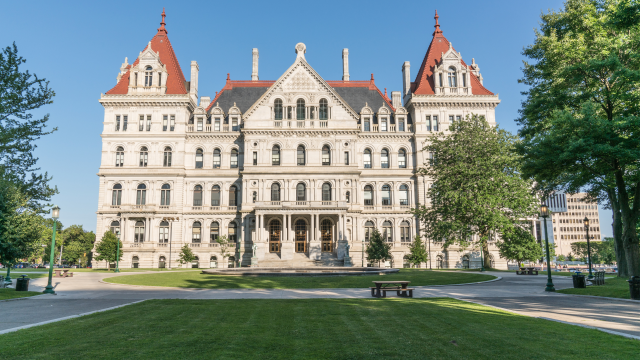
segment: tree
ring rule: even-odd
[[[456,243],[464,248],[472,246],[474,242],[482,249],[485,267],[490,267],[491,263],[487,242],[491,237],[507,233],[517,226],[520,220],[537,214],[537,204],[532,182],[521,178],[519,171],[520,157],[513,151],[517,139],[507,131],[489,125],[484,117],[475,114],[467,117],[465,121],[456,121],[450,127],[450,133],[439,133],[423,150],[430,153],[432,160],[419,170],[420,174],[433,180],[433,186],[427,190],[430,204],[418,206],[413,212],[423,223],[426,236],[436,242],[442,243],[445,248]]]
[[[55,94],[49,87],[49,82],[28,71],[21,72],[20,67],[27,61],[18,55],[17,47],[14,42],[13,46],[8,46],[0,52],[0,177],[12,182],[18,186],[19,191],[24,193],[27,199],[29,207],[39,212],[43,211],[45,201],[49,201],[52,195],[57,194],[57,189],[49,187],[48,183],[52,179],[46,174],[36,174],[40,169],[35,166],[38,159],[33,156],[36,146],[34,142],[42,136],[52,133],[56,128],[51,131],[45,131],[49,115],[45,114],[42,118],[34,119],[31,111],[52,103],[52,99]]]
[[[76,263],[81,257],[86,256],[83,254],[91,253],[95,240],[95,234],[92,232],[85,232],[81,225],[72,225],[64,230],[64,251],[63,256],[68,262]]]
[[[371,234],[369,243],[368,243],[365,251],[367,255],[367,260],[371,262],[377,261],[379,265],[381,261],[386,261],[391,259],[390,248],[390,244],[385,242],[377,228],[374,228]]]
[[[606,199],[613,210],[615,247],[621,276],[640,275],[640,250],[636,226],[640,213],[640,137],[640,93],[637,89],[640,78],[640,6],[633,0],[567,0],[562,11],[542,14],[540,30],[535,32],[536,38],[533,44],[524,49],[523,54],[533,62],[524,62],[523,78],[518,81],[528,86],[518,119],[522,141],[517,150],[523,157],[523,174],[535,179],[540,188],[546,190],[563,189],[569,192],[587,191],[593,199]],[[626,260],[626,269],[621,265]]]
[[[104,234],[100,242],[96,245],[95,250],[98,255],[93,258],[97,261],[105,260],[108,264],[113,263],[117,261],[121,261],[123,252],[122,250],[123,246],[122,243],[113,232],[107,230]],[[119,257],[117,257],[118,242],[120,250],[119,253]]]
[[[590,241],[591,253],[591,258],[592,264],[610,264],[615,261],[614,246],[614,238],[606,238],[602,241]],[[589,254],[588,249],[588,245],[586,241],[582,242],[575,242],[570,245],[573,253],[582,258],[588,258]]]
[[[228,235],[223,235],[216,238],[216,242],[220,245],[222,260],[231,256],[231,252],[228,250],[233,247],[234,247],[234,243],[229,240],[227,236]]]
[[[573,261],[575,260],[575,256],[571,253],[570,252],[567,256],[567,260],[569,261]]]
[[[526,260],[533,261],[542,257],[543,257],[543,251],[539,243],[536,241],[531,232],[526,226],[522,225],[523,226],[516,226],[507,231],[497,243],[497,245],[501,257],[506,259],[516,261],[519,265]]]
[[[562,255],[558,255],[557,257],[557,261],[565,261],[566,259],[566,257],[565,256],[561,254]]]
[[[414,241],[410,247],[410,253],[408,257],[409,263],[415,266],[415,267],[419,267],[421,263],[426,263],[428,260],[428,254],[421,239],[420,235],[416,235]]]
[[[178,262],[182,265],[190,263],[195,260],[195,256],[187,244],[185,244],[181,249],[179,256]]]

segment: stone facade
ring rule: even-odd
[[[349,78],[348,49],[342,51],[343,67],[342,81],[325,81],[305,59],[306,45],[297,43],[294,63],[275,81],[258,80],[258,49],[252,49],[253,62],[251,80],[238,81],[228,78],[224,88],[212,99],[202,96],[198,104],[198,63],[192,62],[189,82],[184,77],[167,36],[164,17],[160,29],[132,65],[125,60],[117,77],[118,84],[99,99],[105,109],[98,212],[97,239],[111,229],[124,241],[122,267],[144,267],[177,266],[178,250],[187,243],[198,258],[194,265],[206,268],[256,264],[260,266],[286,266],[343,265],[348,247],[351,262],[356,266],[366,263],[362,253],[370,230],[376,226],[392,245],[393,260],[387,266],[401,267],[413,238],[421,229],[410,209],[427,201],[426,192],[432,181],[415,173],[429,157],[421,150],[434,134],[447,130],[450,123],[473,113],[484,115],[490,123],[495,124],[495,108],[501,100],[485,88],[476,62],[468,66],[443,35],[436,20],[436,31],[414,83],[410,81],[410,63],[402,65],[403,92],[391,92],[391,99],[377,88],[373,75],[369,81],[354,81]],[[431,261],[422,267],[477,267],[481,264],[478,249],[443,248],[428,242]],[[214,238],[226,234],[238,245],[231,250],[232,259],[225,258]],[[496,267],[507,268],[492,242],[490,248]]]

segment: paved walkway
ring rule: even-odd
[[[333,298],[370,298],[370,289],[286,289],[282,290],[266,289],[193,289],[146,287],[108,284],[99,281],[115,274],[76,272],[73,278],[55,278],[56,295],[43,295],[19,300],[0,302],[3,319],[0,323],[0,332],[15,328],[127,304],[137,301],[149,299],[270,299]],[[582,297],[544,292],[547,276],[517,276],[513,273],[487,273],[500,276],[502,280],[478,284],[423,287],[417,287],[413,297],[451,297],[502,308],[530,316],[546,318],[594,327],[635,336],[640,339],[640,302],[619,301],[590,297]],[[552,279],[557,289],[572,287],[571,277],[556,276]],[[39,291],[46,286],[47,278],[31,280],[30,290]],[[116,276],[130,275],[133,273],[122,273]]]

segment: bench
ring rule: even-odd
[[[527,268],[520,268],[520,270],[516,270],[516,274],[519,275],[538,275],[538,270],[535,270],[535,268],[531,267]]]
[[[402,297],[413,297],[413,292],[414,288],[408,288],[407,286],[411,281],[372,281],[377,286],[373,287],[370,287],[372,297],[386,297],[386,291],[396,291],[397,296]]]
[[[54,270],[55,274],[54,278],[55,277],[73,277],[73,272],[68,272],[70,271],[65,269],[63,270],[57,269],[59,270]]]
[[[593,285],[597,285],[597,286],[606,284],[605,283],[605,277],[604,279],[605,272],[603,271],[598,271],[594,273],[594,278],[589,280],[592,284]]]

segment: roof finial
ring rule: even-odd
[[[372,72],[371,77],[371,82],[374,82],[374,75]]]
[[[384,88],[384,96],[387,97],[387,88]]]
[[[165,10],[163,7],[163,11],[161,15],[162,17],[161,27],[159,29],[158,27],[158,32],[164,32],[166,35],[167,31],[165,27],[166,23],[165,22],[166,13],[165,15]]]
[[[437,34],[442,34],[442,31],[440,30],[440,26],[438,21],[439,17],[436,9],[434,18],[436,21],[435,26],[435,30],[433,34],[435,36]]]
[[[227,73],[227,79],[226,79],[228,83],[230,80],[230,73]]]

